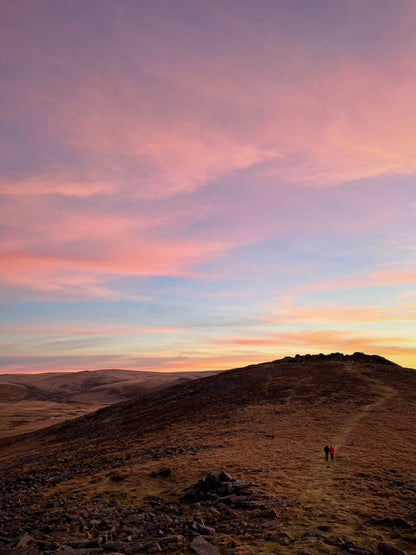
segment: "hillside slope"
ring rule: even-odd
[[[338,354],[297,357],[232,370],[111,406],[31,435],[5,447],[1,458],[3,491],[9,492],[3,502],[2,514],[10,515],[18,497],[24,518],[17,524],[6,516],[5,525],[13,531],[0,530],[9,545],[36,527],[31,542],[44,550],[53,541],[58,545],[81,546],[80,541],[97,540],[94,549],[129,553],[158,551],[186,553],[199,537],[221,553],[363,553],[416,553],[416,441],[416,371],[400,367],[382,358],[359,353],[349,356]],[[334,463],[324,461],[323,445],[331,443],[337,448]],[[34,525],[33,511],[45,515],[43,526],[49,530],[48,535]],[[222,468],[230,475],[222,481],[216,473],[197,485],[199,479]],[[71,524],[60,530],[57,524],[63,519]]]
[[[102,369],[104,370],[73,372],[53,372],[34,374],[0,374],[0,437],[5,437],[38,429],[53,423],[74,418],[114,403],[168,387],[173,384],[186,382],[203,376],[215,374],[217,372],[181,372],[165,373],[146,371],[137,371],[117,369]]]
[[[0,374],[0,394],[3,402],[14,401],[13,397],[7,398],[7,386],[14,385],[24,387],[26,391],[26,398],[30,400],[49,400],[55,402],[75,402],[79,401],[94,402],[99,398],[106,403],[113,403],[149,392],[162,389],[176,382],[180,382],[214,374],[216,372],[180,372],[164,373],[148,371],[140,371],[116,369],[105,369],[101,370],[88,370],[76,372],[52,372],[33,374]]]

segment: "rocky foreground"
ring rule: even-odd
[[[359,353],[349,356],[338,354],[295,357],[234,370],[127,401],[37,432],[3,440],[0,451],[0,555],[52,553],[155,553],[245,555],[340,555],[350,553],[365,555],[399,555],[416,553],[416,445],[413,439],[416,426],[416,372],[393,364],[379,357]],[[336,449],[335,463],[325,461],[322,447],[332,441]]]
[[[306,540],[324,553],[354,553],[358,555],[403,555],[404,552],[380,541],[374,549],[362,549],[347,537],[326,534],[306,529],[300,540],[292,540],[288,534],[299,503],[297,499],[272,499],[254,482],[235,480],[224,471],[213,471],[178,494],[168,488],[161,496],[147,496],[143,506],[127,506],[99,495],[88,502],[72,497],[63,498],[52,497],[46,505],[36,503],[36,490],[46,476],[23,476],[12,481],[3,480],[2,486],[0,533],[0,555],[31,555],[61,553],[75,554],[102,553],[132,554],[137,553],[195,553],[199,555],[213,555],[221,553],[230,554],[238,553],[238,537],[247,545],[254,547],[265,541],[270,543],[270,552],[274,552],[277,545],[286,546],[303,555],[313,552],[301,548]],[[414,524],[404,521],[380,524],[412,529]],[[172,470],[166,466],[153,473],[154,477],[168,477]],[[253,474],[266,473],[268,469],[252,469]],[[112,478],[115,483],[123,478],[115,473]],[[221,545],[215,546],[221,536]]]

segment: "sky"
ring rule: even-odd
[[[362,352],[379,355],[416,369],[416,5],[412,0],[35,0],[1,0],[0,15],[0,373],[122,368],[165,371],[226,369],[305,353]]]

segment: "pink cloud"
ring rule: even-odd
[[[217,237],[215,233],[209,239],[188,237],[180,238],[182,225],[191,225],[207,212],[204,208],[197,211],[193,205],[176,207],[173,211],[168,204],[147,211],[135,206],[126,208],[120,213],[111,213],[111,204],[106,203],[103,208],[93,205],[74,206],[71,202],[61,202],[54,197],[32,197],[10,197],[0,207],[0,216],[3,226],[3,241],[0,256],[3,269],[0,278],[2,282],[40,291],[48,291],[95,296],[114,297],[114,292],[103,283],[104,278],[111,276],[153,275],[194,275],[193,266],[219,258],[240,243],[238,229],[228,238]]]
[[[335,186],[348,181],[390,174],[410,174],[416,172],[416,147],[412,139],[416,129],[416,116],[413,109],[415,82],[414,72],[405,71],[409,62],[404,53],[401,60],[388,60],[371,68],[357,61],[343,60],[336,68],[320,65],[314,74],[306,74],[294,87],[266,74],[248,82],[246,73],[239,70],[227,72],[227,61],[224,71],[218,71],[219,60],[212,58],[206,69],[206,78],[202,83],[193,67],[199,61],[191,56],[184,65],[158,64],[145,60],[151,76],[157,75],[172,86],[172,112],[157,103],[149,105],[148,90],[145,96],[141,92],[142,84],[118,74],[119,86],[115,87],[95,77],[74,84],[73,95],[66,100],[65,110],[52,113],[51,124],[55,132],[68,147],[81,154],[85,168],[81,179],[70,166],[62,166],[53,172],[32,174],[25,178],[2,177],[0,191],[15,195],[56,193],[60,195],[85,197],[122,191],[137,197],[164,198],[183,192],[193,191],[216,179],[224,178],[245,170],[252,180],[278,180],[315,187]],[[235,118],[220,117],[225,106],[233,106]],[[402,68],[398,83],[396,66],[401,64]]]
[[[311,322],[315,324],[326,322],[372,322],[395,321],[416,321],[416,314],[414,304],[410,302],[402,303],[397,306],[391,307],[382,307],[362,305],[352,306],[344,306],[339,304],[323,303],[316,307],[304,306],[303,307],[295,306],[293,302],[293,296],[289,295],[281,299],[277,309],[264,319],[269,323]]]
[[[69,144],[85,153],[94,169],[91,177],[97,180],[102,171],[118,182],[120,187],[133,196],[147,198],[163,198],[183,192],[193,191],[222,176],[226,176],[249,167],[274,156],[274,152],[244,138],[238,139],[226,133],[218,126],[195,117],[200,99],[191,97],[195,91],[188,91],[190,109],[186,106],[182,112],[171,115],[161,112],[158,106],[150,107],[148,113],[143,113],[140,97],[126,103],[122,97],[116,103],[100,82],[87,84],[81,95],[82,99],[69,108],[68,119],[56,122],[58,132],[65,133]],[[98,167],[98,160],[102,169]]]
[[[175,326],[138,327],[134,326],[130,327],[103,327],[100,323],[95,324],[91,323],[89,327],[68,327],[67,325],[60,327],[56,326],[52,327],[44,326],[20,326],[16,327],[8,325],[0,325],[0,333],[10,335],[59,335],[92,336],[121,336],[133,334],[134,335],[148,334],[171,333],[183,328]]]
[[[65,175],[57,175],[53,177],[49,175],[39,175],[26,178],[12,178],[14,177],[3,178],[0,182],[0,194],[23,196],[56,194],[85,198],[99,194],[109,195],[115,193],[119,187],[118,183],[110,182],[99,182],[81,181],[77,182],[71,181],[71,176],[65,177]]]
[[[412,283],[416,281],[416,269],[412,263],[403,267],[391,268],[366,273],[346,278],[336,278],[329,280],[306,284],[293,288],[291,293],[303,293],[323,291],[329,291],[347,289],[355,289],[367,287],[383,286]]]
[[[0,261],[8,266],[0,278],[0,282],[4,284],[16,286],[35,291],[62,294],[78,297],[99,297],[111,299],[115,298],[115,292],[103,284],[100,279],[86,272],[78,272],[74,271],[71,264],[63,265],[56,260],[43,258],[34,256],[0,256]]]
[[[370,21],[369,11],[357,5],[339,9],[339,14],[348,13],[346,27],[323,28],[320,17],[306,21],[302,12],[283,7],[284,16],[276,18],[277,28],[268,21],[250,17],[242,11],[215,3],[215,7],[201,5],[195,10],[204,21],[215,21],[215,29],[199,25],[198,19],[174,10],[163,13],[153,6],[139,15],[134,8],[114,7],[103,10],[103,18],[118,22],[113,30],[118,48],[93,31],[85,37],[92,49],[81,49],[79,39],[82,27],[72,27],[44,11],[28,10],[31,27],[18,11],[4,37],[13,44],[15,61],[24,65],[33,46],[29,32],[36,33],[34,44],[43,61],[30,75],[28,92],[17,78],[7,81],[7,94],[13,112],[3,111],[8,120],[46,130],[65,152],[61,161],[46,157],[49,162],[27,169],[27,178],[2,179],[2,190],[17,195],[16,190],[37,194],[54,193],[84,197],[124,190],[137,197],[160,198],[195,190],[216,179],[224,179],[237,172],[250,171],[254,183],[262,178],[319,187],[385,174],[407,174],[416,172],[414,93],[415,79],[413,54],[415,39],[408,26],[414,22],[414,9],[406,2],[397,9],[382,11],[393,17],[393,24],[378,16],[376,22],[385,33],[375,39],[374,34],[367,33],[372,52],[359,52],[353,38],[362,19]],[[223,47],[203,48],[194,29],[199,29],[205,39],[213,33]],[[41,151],[43,155],[54,147],[46,143]],[[309,31],[299,37],[298,26]],[[97,43],[105,49],[98,56]]]
[[[415,82],[414,73],[406,70],[410,62],[407,53],[401,53],[401,59],[386,59],[370,68],[357,60],[343,60],[335,67],[323,64],[291,85],[290,79],[284,83],[267,73],[249,81],[244,66],[230,67],[226,59],[222,71],[220,61],[214,55],[205,66],[206,77],[202,82],[194,67],[201,62],[190,53],[188,58],[179,62],[142,60],[150,76],[157,77],[171,87],[170,111],[158,101],[150,103],[151,85],[132,81],[130,76],[116,73],[118,86],[96,77],[73,83],[73,95],[66,100],[65,111],[56,111],[51,120],[54,130],[69,147],[82,153],[86,167],[84,180],[75,180],[70,167],[62,168],[55,179],[41,174],[23,179],[3,181],[2,191],[16,194],[46,194],[52,192],[83,197],[123,190],[140,197],[159,198],[197,189],[216,179],[227,177],[238,171],[250,170],[256,179],[280,179],[313,187],[334,186],[347,181],[394,173],[407,174],[416,172],[416,148],[412,139],[416,129],[416,118],[413,108]],[[222,116],[225,106],[233,107],[235,117]]]
[[[286,79],[280,80],[260,70],[252,80],[248,80],[246,70],[241,64],[230,68],[216,59],[204,60],[205,80],[201,81],[199,73],[192,70],[192,58],[185,63],[172,61],[150,65],[151,70],[175,83],[185,83],[192,94],[193,103],[199,106],[203,114],[208,103],[213,114],[224,102],[234,106],[241,117],[230,122],[213,120],[201,122],[233,141],[234,149],[241,148],[241,138],[255,149],[262,149],[262,156],[254,164],[248,160],[247,168],[254,165],[257,178],[265,176],[278,178],[315,187],[332,186],[348,181],[395,173],[408,174],[416,171],[415,148],[412,137],[416,128],[416,117],[413,110],[414,72],[407,70],[413,63],[409,53],[403,50],[390,59],[384,57],[370,66],[356,59],[341,59],[338,64],[324,62],[296,77],[293,84],[283,70]],[[296,68],[307,61],[301,57]]]
[[[369,274],[371,279],[372,277],[376,284],[405,283],[416,283],[416,264],[414,264],[410,267],[400,268],[394,268],[382,270]]]
[[[224,254],[230,248],[229,244],[214,241],[178,240],[134,239],[129,241],[127,237],[122,244],[113,243],[106,246],[100,251],[96,248],[87,253],[56,252],[49,254],[41,250],[19,250],[0,253],[0,260],[4,270],[0,278],[3,282],[42,291],[78,291],[85,295],[111,297],[114,293],[101,283],[101,279],[95,276],[111,275],[115,276],[148,275],[193,275],[192,265],[210,261]]]

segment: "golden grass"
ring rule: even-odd
[[[2,438],[34,431],[66,420],[73,419],[96,410],[107,405],[99,402],[92,403],[72,403],[45,401],[24,400],[5,403],[0,403],[0,438]]]

